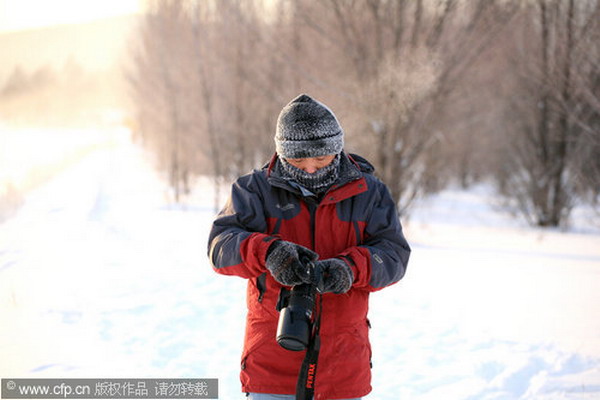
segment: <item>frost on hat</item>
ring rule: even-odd
[[[315,157],[341,153],[344,144],[343,131],[332,111],[326,106],[305,94],[301,94],[285,106],[280,113],[277,122],[275,141],[277,154],[286,159]]]

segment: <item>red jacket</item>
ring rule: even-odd
[[[298,374],[305,352],[288,351],[279,346],[275,339],[279,314],[276,305],[281,287],[270,275],[264,266],[267,250],[274,240],[281,239],[293,242],[314,250],[323,259],[337,257],[347,261],[354,273],[353,287],[345,294],[326,294],[322,295],[321,334],[321,346],[315,384],[315,400],[362,397],[371,391],[371,350],[368,337],[369,323],[367,317],[369,293],[393,284],[403,277],[410,254],[410,248],[403,235],[395,205],[385,185],[371,174],[373,169],[365,160],[355,155],[348,157],[343,154],[341,179],[317,202],[313,196],[302,195],[302,191],[274,172],[273,166],[278,161],[275,156],[269,166],[238,179],[233,185],[230,199],[213,224],[209,239],[209,256],[216,272],[226,275],[235,275],[248,279],[247,294],[248,311],[244,347],[241,364],[242,391],[247,392],[294,394]]]

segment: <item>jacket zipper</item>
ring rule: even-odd
[[[312,250],[316,252],[316,212],[318,205],[313,199],[307,199],[306,202],[307,206],[309,210],[310,218],[310,226],[311,242]]]

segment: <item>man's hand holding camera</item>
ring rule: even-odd
[[[283,285],[290,286],[296,286],[304,283],[317,285],[317,289],[322,293],[332,293],[339,294],[346,293],[351,287],[354,279],[354,275],[350,267],[342,260],[337,258],[333,258],[317,261],[318,254],[307,248],[288,241],[278,240],[270,247],[266,260],[266,267],[276,281]],[[322,285],[312,281],[316,275],[322,277]],[[315,275],[311,268],[316,269],[319,273]]]
[[[323,277],[323,287],[321,291],[322,293],[326,293],[330,292],[336,294],[346,293],[351,287],[354,279],[354,275],[350,267],[343,260],[336,258],[332,258],[330,259],[323,260],[316,262],[315,267],[320,269]]]
[[[278,240],[270,246],[266,259],[266,267],[276,281],[283,285],[290,286],[299,285],[303,283],[311,283],[311,278],[310,263],[316,261],[318,257],[316,253],[307,248],[288,241]]]

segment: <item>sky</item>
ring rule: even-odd
[[[8,32],[64,24],[87,22],[98,19],[141,12],[143,0],[104,0],[100,1],[94,0],[0,0],[0,32]]]

